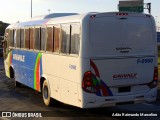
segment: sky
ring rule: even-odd
[[[50,8],[50,13],[77,13],[96,12],[109,12],[118,11],[117,4],[118,6],[119,0],[32,0],[32,4],[33,8],[32,11],[33,17],[35,16],[49,14],[49,11],[48,11]],[[18,21],[26,21],[30,20],[31,16],[31,0],[0,0],[0,21],[2,21],[8,23],[14,23]],[[151,13],[155,18],[156,22],[160,27],[160,0],[144,0],[144,3],[151,3],[151,8],[152,6]],[[147,9],[143,12],[148,13]]]

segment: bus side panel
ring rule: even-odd
[[[47,54],[43,54],[42,60],[43,66],[43,71],[49,82],[51,93],[51,97],[64,103],[76,106],[79,106],[78,99],[78,83],[80,83],[79,77],[80,69],[79,63],[79,59],[75,57],[71,57],[59,55]]]
[[[42,73],[42,62],[41,58],[42,54],[37,52],[26,51],[20,50],[13,50],[12,53],[12,58],[11,63],[13,67],[15,74],[15,80],[21,83],[34,89],[38,91],[40,91],[40,80]]]
[[[82,86],[83,84],[83,78],[85,73],[90,71],[91,67],[90,66],[90,59],[86,58],[82,58],[81,63],[81,68],[82,66],[81,73],[81,83],[78,88],[79,89],[78,92],[79,92],[80,98],[82,102],[81,103],[81,107],[83,108],[87,108],[88,104],[90,103],[94,104],[96,101],[96,96],[91,93],[89,93],[83,90]]]

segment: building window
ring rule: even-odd
[[[48,51],[52,52],[53,50],[53,45],[54,47],[53,42],[53,27],[47,27],[47,36],[48,34],[47,40],[46,51]]]
[[[61,41],[61,53],[68,54],[69,54],[70,38],[70,25],[62,25],[61,32],[62,37],[61,35],[62,38]]]
[[[79,53],[80,43],[80,26],[78,24],[74,24],[72,25],[71,26],[71,43],[70,54],[78,54]]]
[[[60,42],[60,27],[58,26],[54,26],[54,52],[59,52]]]

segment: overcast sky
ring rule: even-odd
[[[68,12],[73,13],[77,13],[96,12],[105,12],[118,11],[117,6],[119,2],[119,0],[32,0],[33,8],[33,16],[35,16],[47,14],[49,13],[48,9],[52,10],[49,12],[54,13],[58,13],[58,12],[62,13],[62,12],[66,13]],[[26,21],[30,19],[31,15],[31,0],[0,0],[0,21],[6,22],[9,23],[13,23],[19,21]],[[157,21],[157,23],[160,22],[160,0],[144,0],[145,3],[151,3],[152,5],[152,14],[155,18]],[[145,14],[146,13],[149,11],[145,10]]]

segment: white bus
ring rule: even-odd
[[[15,86],[19,86],[21,84],[28,86],[42,93],[45,105],[50,105],[52,102],[52,98],[64,103],[82,108],[88,108],[112,106],[123,104],[132,103],[151,102],[156,100],[157,92],[158,75],[157,60],[157,47],[155,22],[152,16],[147,14],[125,12],[112,12],[108,13],[90,13],[78,15],[64,16],[18,23],[8,26],[5,33],[5,39],[3,43],[4,49],[4,59],[6,75],[11,78],[14,78],[15,82]]]

